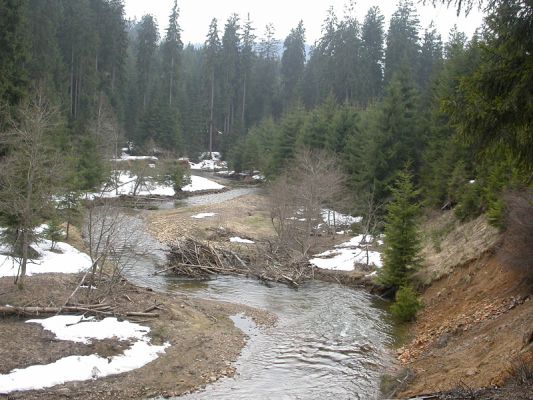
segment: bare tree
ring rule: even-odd
[[[97,202],[92,202],[88,205],[84,233],[88,244],[92,265],[90,269],[83,278],[80,284],[84,283],[102,288],[111,294],[121,280],[124,267],[133,265],[147,252],[141,248],[142,238],[138,233],[142,231],[142,227],[133,226],[135,219],[129,216],[122,210],[104,199]]]
[[[323,151],[313,151],[305,148],[297,153],[293,166],[272,184],[270,188],[270,197],[271,219],[275,229],[281,242],[297,247],[302,254],[306,255],[312,246],[314,231],[322,224],[321,213],[323,208],[336,200],[342,192],[344,178],[336,164],[336,160]]]
[[[61,178],[61,158],[51,142],[51,135],[56,125],[56,112],[50,108],[42,96],[38,93],[34,99],[25,103],[19,108],[15,119],[9,122],[10,128],[5,132],[1,133],[0,140],[4,150],[0,172],[0,214],[4,223],[16,231],[14,247],[20,251],[20,263],[15,282],[22,286],[29,256],[29,247],[35,239],[33,230],[39,224],[39,218],[46,209],[52,209],[53,197],[58,189]]]

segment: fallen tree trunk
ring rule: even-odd
[[[4,306],[0,306],[0,314],[7,315],[32,315],[36,316],[42,314],[74,313],[92,314],[102,316],[124,316],[147,317],[159,317],[159,313],[139,312],[127,312],[122,314],[111,311],[103,311],[111,308],[106,306],[102,311],[102,306],[90,308],[79,306],[49,307],[42,307],[30,306],[26,307]]]

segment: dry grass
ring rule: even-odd
[[[481,216],[472,221],[462,224],[457,221],[452,211],[448,211],[435,218],[431,218],[423,225],[422,230],[426,234],[423,238],[423,247],[421,253],[423,260],[423,266],[414,278],[424,286],[436,280],[449,275],[456,266],[460,266],[479,258],[482,254],[493,248],[498,242],[500,238],[500,232],[488,223],[485,217]]]

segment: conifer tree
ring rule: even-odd
[[[385,229],[385,241],[384,264],[379,276],[380,282],[388,288],[396,290],[408,284],[411,273],[416,270],[419,263],[419,257],[420,243],[418,235],[417,217],[419,210],[417,199],[419,191],[415,189],[412,173],[406,168],[399,173],[392,189],[393,201],[388,205]]]

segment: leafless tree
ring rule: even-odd
[[[271,219],[279,238],[282,243],[296,246],[303,255],[307,254],[313,243],[313,234],[322,222],[321,215],[322,209],[336,200],[342,191],[344,178],[336,164],[336,160],[324,152],[305,149],[297,153],[293,166],[272,184],[270,188],[270,197]]]
[[[33,230],[39,222],[39,218],[46,209],[52,209],[53,197],[60,185],[63,170],[60,156],[51,143],[51,135],[56,127],[56,112],[46,102],[41,94],[37,93],[35,97],[21,106],[7,131],[1,133],[0,141],[4,151],[0,173],[0,213],[3,217],[5,223],[16,231],[14,247],[20,251],[20,267],[14,282],[22,286],[28,261],[30,244],[35,240]]]
[[[89,252],[92,262],[92,266],[82,281],[89,285],[98,286],[101,290],[104,286],[108,293],[112,292],[121,279],[124,268],[136,262],[146,252],[141,247],[142,239],[138,234],[143,228],[132,226],[132,220],[125,211],[102,199],[99,202],[92,202],[88,205],[84,235],[88,243]]]

